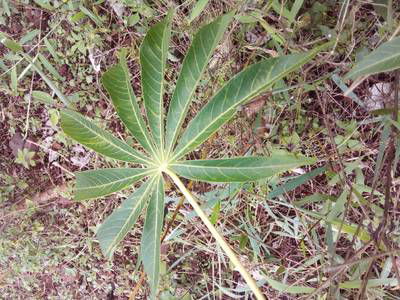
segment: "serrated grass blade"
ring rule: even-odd
[[[194,93],[204,71],[215,48],[221,39],[229,24],[233,16],[233,12],[219,18],[207,25],[202,27],[195,36],[191,45],[184,59],[182,67],[169,108],[166,125],[166,146],[168,152],[170,152],[176,141],[182,124],[185,118]]]
[[[154,178],[151,178],[125,200],[123,202],[119,208],[118,208],[109,216],[106,219],[99,228],[96,234],[99,241],[102,252],[109,259],[111,259],[116,247],[134,225],[145,206],[154,187]]]
[[[122,190],[135,182],[142,179],[152,171],[147,169],[127,168],[112,168],[108,169],[92,170],[76,173],[75,200],[83,200],[101,197]]]
[[[281,154],[268,157],[241,157],[224,159],[200,160],[176,162],[171,165],[171,169],[181,176],[189,179],[210,182],[243,182],[254,181],[272,176],[276,174],[284,172],[302,165],[311,164],[315,162],[314,158],[299,157],[289,154],[284,155]]]
[[[149,279],[151,291],[151,299],[155,299],[157,289],[159,280],[160,265],[160,242],[162,230],[164,213],[164,193],[163,180],[162,175],[155,179],[155,188],[149,202],[141,242],[141,256],[145,271]]]
[[[134,149],[124,142],[116,138],[111,134],[100,128],[91,121],[85,118],[81,114],[68,110],[61,110],[61,126],[64,132],[73,139],[85,146],[99,153],[111,158],[127,162],[133,162],[145,164],[149,163],[148,159],[142,154]]]

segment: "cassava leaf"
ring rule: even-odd
[[[272,176],[279,173],[295,168],[302,165],[314,163],[316,159],[295,156],[290,154],[284,155],[280,154],[269,157],[242,157],[223,159],[186,161],[178,162],[172,164],[171,169],[180,175],[188,179],[211,182],[239,182],[254,181]]]
[[[143,178],[151,172],[151,170],[134,168],[112,168],[108,169],[92,170],[76,173],[75,200],[84,200],[104,196],[116,192],[125,188],[137,181]]]
[[[61,127],[66,134],[78,142],[99,153],[114,159],[129,162],[134,162],[146,164],[148,163],[148,159],[142,154],[135,150],[124,142],[116,138],[111,134],[98,127],[91,121],[85,118],[78,113],[68,110],[61,110]]]
[[[151,178],[125,200],[123,202],[120,207],[115,210],[111,215],[107,217],[97,231],[96,235],[99,241],[102,252],[109,259],[111,259],[117,245],[126,235],[133,226],[148,201],[149,197],[155,186],[154,178]]]
[[[192,10],[189,18],[189,22],[191,22],[198,17],[207,5],[209,1],[210,0],[197,0],[195,5],[194,6]]]
[[[360,62],[356,63],[352,70],[346,74],[345,79],[354,79],[363,76],[370,75],[382,72],[386,72],[400,68],[400,37],[396,37],[391,40],[384,43],[362,59]]]
[[[217,19],[211,23],[201,28],[195,36],[183,62],[182,68],[171,101],[167,117],[166,130],[166,144],[168,152],[172,150],[178,136],[180,129],[185,118],[194,93],[202,75],[216,46],[221,39],[234,14],[232,12]]]
[[[261,62],[252,65],[238,74],[225,85],[196,116],[188,125],[174,152],[173,159],[178,159],[201,144],[221,127],[225,123],[231,119],[235,114],[238,106],[247,102],[287,75],[291,72],[297,69],[310,60],[319,52],[321,48],[317,48],[309,52],[300,54],[295,54],[274,58],[267,59]]]
[[[163,139],[164,131],[164,110],[163,106],[164,84],[164,74],[168,52],[168,48],[170,37],[171,14],[168,14],[166,18],[152,27],[146,35],[140,49],[141,74],[142,84],[142,89],[143,97],[149,124],[156,144],[161,149],[165,148]]]
[[[152,139],[147,129],[131,85],[129,72],[124,54],[120,55],[120,62],[116,65],[110,68],[102,77],[102,81],[103,85],[111,97],[114,106],[119,116],[127,128],[131,133],[143,147],[147,151],[151,154],[155,155],[154,141]]]
[[[146,217],[141,242],[141,256],[145,271],[149,279],[151,291],[151,299],[155,299],[155,295],[157,290],[159,278],[160,266],[160,242],[162,230],[164,213],[164,193],[163,180],[162,175],[155,179],[155,187],[147,209]]]

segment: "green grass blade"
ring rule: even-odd
[[[204,9],[207,5],[209,1],[210,0],[197,0],[196,3],[193,8],[190,15],[189,21],[190,23],[199,16]]]
[[[54,105],[54,101],[55,102],[52,96],[45,92],[41,91],[32,91],[32,95],[33,99],[37,100],[48,105]]]
[[[155,179],[155,188],[149,202],[141,241],[141,256],[145,271],[148,277],[151,290],[151,299],[155,299],[157,289],[159,280],[160,266],[160,244],[164,214],[164,188],[162,175]]]
[[[394,287],[398,285],[398,279],[394,277],[394,278],[374,279],[369,279],[367,282],[366,287],[369,288],[377,287],[381,286]],[[357,289],[361,288],[363,284],[363,280],[354,280],[350,281],[346,281],[338,284],[341,289]]]
[[[337,199],[330,211],[327,217],[327,221],[332,221],[340,216],[345,210],[346,203],[348,200],[349,195],[349,191],[346,189],[344,189],[340,196]],[[343,219],[346,216],[342,216]]]
[[[85,118],[81,114],[68,110],[61,110],[61,126],[64,132],[73,139],[85,146],[99,153],[114,159],[129,162],[135,162],[144,164],[148,164],[148,159],[142,154],[134,149],[124,142],[116,138],[111,134],[98,127],[91,121]]]
[[[389,141],[391,129],[390,123],[386,120],[382,123],[384,123],[383,129],[381,134],[378,155],[376,161],[376,168],[374,174],[372,186],[375,187],[378,179],[381,175],[381,171],[383,166],[384,158],[385,151]]]
[[[283,194],[291,191],[295,189],[299,186],[310,180],[316,176],[326,171],[326,166],[318,168],[317,168],[305,174],[301,175],[294,179],[288,181],[282,185],[276,188],[269,193],[267,197],[269,198],[273,198],[279,196]]]
[[[18,94],[18,85],[17,72],[17,68],[15,67],[13,68],[12,69],[10,75],[10,83],[11,89],[13,93],[14,96],[17,96]]]
[[[102,83],[105,88],[111,97],[114,106],[119,116],[127,128],[131,133],[143,147],[147,151],[151,154],[155,155],[155,151],[154,142],[149,134],[144,121],[138,104],[131,85],[130,77],[126,61],[123,53],[120,57],[120,63],[112,67],[102,75]]]
[[[23,57],[29,62],[32,69],[38,73],[45,82],[52,90],[58,97],[63,103],[68,108],[71,104],[71,102],[58,88],[44,73],[35,63],[35,59],[30,59],[32,58],[28,55],[24,53],[22,53]]]
[[[271,278],[266,278],[267,281],[271,287],[283,293],[296,294],[307,294],[311,293],[316,289],[314,288],[305,286],[301,286],[286,284],[275,280]]]
[[[183,177],[194,180],[213,182],[241,182],[254,181],[272,176],[279,173],[284,172],[302,165],[311,164],[315,162],[315,158],[297,157],[291,154],[280,154],[267,157],[241,157],[225,159],[203,160],[185,161],[173,163],[171,169]]]
[[[292,6],[290,11],[290,15],[289,22],[290,22],[289,26],[295,21],[296,17],[300,10],[303,5],[304,1],[305,0],[295,0],[295,1]]]
[[[219,18],[207,25],[202,27],[195,36],[191,45],[184,59],[180,75],[177,81],[176,87],[171,101],[168,113],[166,125],[166,147],[169,153],[176,142],[180,129],[185,118],[194,93],[202,75],[208,64],[210,58],[215,48],[221,39],[229,24],[234,14],[230,13]]]
[[[377,48],[368,55],[364,57],[361,61],[356,64],[350,72],[345,75],[345,80],[359,78],[359,77],[394,70],[400,67],[400,36],[393,39],[384,43]]]
[[[103,23],[99,16],[97,15],[89,9],[87,8],[82,4],[79,7],[80,11],[88,17],[94,22],[95,22],[97,26],[101,28],[103,25]]]
[[[108,169],[93,170],[76,173],[75,200],[83,200],[95,198],[107,195],[121,190],[127,187],[137,181],[140,180],[150,173],[149,169],[127,168],[112,168]]]
[[[44,68],[58,80],[63,81],[64,79],[53,66],[47,59],[45,56],[40,53],[39,52],[38,57],[39,59]]]
[[[0,32],[0,43],[1,43],[6,47],[12,51],[16,53],[24,50],[21,45],[21,44],[11,39],[6,35],[2,32]]]
[[[290,20],[292,15],[288,8],[284,5],[286,4],[278,0],[272,0],[272,7],[276,13],[280,16],[282,16],[289,20]]]
[[[319,52],[320,48],[306,53],[296,54],[268,59],[258,63],[254,64],[238,74],[225,85],[196,116],[189,124],[184,133],[174,153],[173,159],[178,159],[201,144],[234,116],[238,106],[247,102],[290,73],[294,71],[313,58]]]
[[[171,14],[169,14],[165,19],[151,28],[146,35],[140,49],[141,74],[142,86],[142,92],[149,124],[156,144],[161,149],[165,148],[163,139],[164,131],[164,110],[163,106],[164,86],[164,75],[168,51],[168,47],[170,38]]]
[[[141,186],[140,188],[133,193],[125,200],[123,202],[120,207],[115,210],[111,215],[107,217],[97,231],[96,235],[99,241],[102,252],[109,259],[111,259],[116,247],[123,239],[129,231],[134,225],[145,206],[154,187],[154,177]]]

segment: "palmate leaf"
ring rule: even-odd
[[[164,111],[163,107],[164,85],[164,75],[169,45],[171,20],[172,14],[168,14],[163,20],[155,25],[149,30],[144,39],[140,49],[140,53],[142,92],[148,120],[155,141],[160,150],[164,148],[164,123]]]
[[[245,103],[290,73],[299,68],[310,60],[320,51],[321,47],[305,53],[289,55],[276,58],[268,59],[250,66],[238,74],[225,85],[206,105],[188,125],[174,152],[173,159],[178,159],[194,149],[201,144],[235,115],[238,106]]]
[[[148,159],[142,154],[134,149],[124,142],[116,138],[111,134],[98,127],[91,121],[85,118],[78,113],[68,110],[61,110],[61,126],[64,132],[73,139],[91,149],[110,158],[127,162],[133,162],[145,164],[149,163]]]
[[[133,168],[112,168],[108,169],[93,170],[76,173],[75,200],[84,200],[104,196],[122,190],[135,182],[142,179],[149,174],[152,170]]]
[[[111,259],[115,249],[118,244],[126,235],[133,226],[147,203],[150,195],[155,187],[155,177],[151,178],[127,198],[123,202],[120,207],[113,211],[113,213],[109,216],[106,219],[98,229],[96,234],[100,244],[102,251],[107,258]]]
[[[356,63],[352,70],[346,74],[345,79],[354,79],[362,76],[375,74],[377,73],[390,71],[395,69],[400,68],[400,37],[396,37],[391,40],[386,42],[381,45],[376,49],[369,54],[364,57],[360,62]]]
[[[147,165],[148,169],[120,168],[81,172],[77,174],[76,198],[81,200],[105,195],[122,189],[147,176],[151,177],[124,201],[111,215],[107,217],[96,233],[101,249],[109,260],[118,244],[134,226],[141,212],[147,205],[147,211],[141,243],[141,257],[149,279],[153,298],[156,293],[159,277],[160,239],[163,221],[164,206],[163,174],[168,175],[187,199],[203,222],[239,271],[258,299],[265,299],[251,276],[241,264],[227,242],[209,220],[193,196],[175,173],[190,179],[212,182],[242,182],[258,180],[306,164],[314,163],[313,159],[298,157],[290,154],[274,155],[270,157],[242,157],[227,159],[188,161],[176,161],[202,143],[215,132],[235,114],[238,107],[264,91],[289,73],[301,67],[326,45],[304,54],[296,54],[268,59],[247,68],[232,79],[223,87],[188,125],[180,141],[176,144],[193,95],[214,49],[222,37],[233,15],[232,13],[223,16],[201,29],[195,37],[184,61],[170,105],[166,124],[164,124],[164,79],[170,36],[171,18],[170,14],[161,22],[153,26],[146,35],[140,49],[142,92],[143,102],[146,110],[148,125],[144,120],[132,89],[125,57],[121,55],[119,64],[111,68],[104,74],[102,81],[112,100],[118,114],[127,128],[149,154],[150,158],[135,150],[124,142],[114,137],[77,113],[67,110],[62,110],[61,125],[65,133],[82,144],[108,157],[131,163],[139,163]]]
[[[276,154],[269,157],[241,157],[224,159],[200,160],[176,162],[171,165],[171,169],[181,176],[189,179],[210,182],[243,182],[254,181],[275,175],[303,165],[314,163],[315,159],[303,157],[298,157],[291,154]]]
[[[162,230],[164,214],[164,188],[162,175],[155,179],[155,187],[147,209],[146,217],[141,242],[141,256],[145,272],[147,273],[149,280],[151,289],[152,299],[154,299],[158,287],[160,263],[160,242]]]
[[[114,106],[119,116],[127,128],[148,153],[155,155],[156,153],[153,140],[147,129],[131,85],[130,77],[124,52],[120,56],[120,60],[118,64],[112,67],[102,75],[102,81],[103,85],[111,97]]]
[[[233,13],[219,17],[219,18],[207,25],[202,27],[195,36],[183,62],[182,68],[171,101],[167,117],[166,128],[166,148],[168,153],[170,152],[177,139],[181,126],[185,118],[194,93],[202,75],[217,44],[219,43],[233,16]]]

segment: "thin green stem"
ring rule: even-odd
[[[170,176],[173,181],[177,186],[192,206],[197,214],[209,230],[217,242],[243,277],[249,287],[255,295],[257,300],[265,300],[264,296],[254,280],[242,264],[234,252],[224,238],[218,231],[210,221],[197,202],[195,198],[186,187],[176,174],[166,168],[163,171]]]

